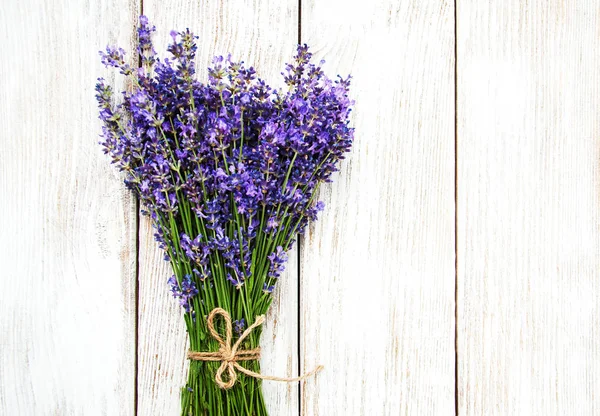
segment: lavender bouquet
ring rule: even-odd
[[[175,274],[167,281],[182,307],[190,343],[188,380],[181,393],[182,415],[267,415],[260,387],[262,379],[278,379],[260,375],[259,360],[260,325],[273,299],[272,293],[286,261],[286,254],[297,237],[324,206],[317,200],[318,189],[337,169],[338,162],[351,147],[353,134],[348,119],[352,102],[348,99],[349,78],[331,81],[311,59],[307,46],[299,46],[293,63],[286,66],[284,74],[287,91],[273,89],[257,77],[253,68],[225,57],[216,57],[208,71],[208,82],[204,84],[195,78],[196,37],[189,30],[171,33],[170,58],[158,59],[150,37],[155,30],[142,15],[138,31],[139,69],[126,64],[123,49],[110,46],[100,54],[104,65],[117,68],[132,81],[133,90],[122,92],[119,102],[115,103],[113,90],[100,77],[96,89],[103,129],[101,146],[125,175],[125,183],[140,199],[155,228],[155,236]]]

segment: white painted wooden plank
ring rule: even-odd
[[[214,55],[225,55],[231,51],[233,59],[242,59],[256,68],[260,76],[275,86],[284,86],[281,72],[294,53],[297,40],[298,15],[297,1],[244,1],[226,2],[177,0],[166,3],[154,0],[145,0],[144,12],[157,27],[156,41],[158,53],[165,51],[171,29],[184,30],[187,26],[199,36],[197,66],[200,77],[206,78],[206,69]],[[155,245],[148,219],[142,217],[140,241],[140,287],[138,405],[140,415],[178,415],[180,411],[179,389],[185,383],[187,366],[185,362],[186,334],[180,310],[168,293],[167,278],[172,274]],[[264,374],[282,375],[293,374],[297,371],[298,331],[298,294],[297,253],[295,249],[290,255],[288,270],[281,279],[272,308],[267,317],[263,338],[261,366]],[[267,382],[262,385],[270,415],[298,415],[298,384]]]
[[[188,348],[187,334],[179,305],[173,298],[166,281],[173,273],[169,264],[163,260],[163,254],[155,246],[152,229],[148,218],[142,216],[140,234],[139,283],[138,348],[138,415],[180,415],[181,410],[180,399],[180,390],[185,384],[188,365],[185,359],[185,354]]]
[[[564,1],[552,0],[488,2],[460,0],[458,10],[458,195],[459,413],[473,415],[591,415],[600,413],[600,117],[600,3],[593,1]]]
[[[356,129],[354,150],[335,179],[321,194],[326,204],[322,218],[312,227],[301,245],[301,361],[304,371],[319,363],[326,367],[316,379],[303,384],[302,415],[405,415],[454,414],[454,302],[455,286],[454,249],[454,14],[452,1],[419,1],[307,0],[302,3],[302,41],[312,45],[318,56],[326,59],[325,73],[353,74],[352,94],[357,103],[353,121]]]
[[[81,2],[58,1],[47,4],[26,0],[4,2],[0,8],[0,34],[3,56],[0,65],[0,258],[2,266],[0,288],[0,415],[133,415],[135,376],[135,204],[129,197],[118,174],[97,144],[100,131],[94,88],[96,77],[106,73],[96,52],[111,41],[125,46],[131,44],[131,26],[136,7],[134,1],[112,0]],[[107,77],[118,88],[123,88],[120,78]]]

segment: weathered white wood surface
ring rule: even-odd
[[[454,83],[454,11],[452,2],[416,1],[311,0],[302,2],[302,41],[311,45],[318,56],[326,59],[325,72],[354,75],[352,93],[356,101],[354,123],[356,130],[354,150],[333,183],[324,189],[325,212],[301,243],[301,361],[304,371],[321,362],[326,367],[317,379],[303,384],[302,415],[452,415],[454,411]]]
[[[486,2],[462,0],[458,2],[458,311],[459,415],[600,415],[600,140],[600,3],[593,1],[562,2],[554,0]]]
[[[592,1],[457,1],[457,38],[454,34],[454,2],[449,0],[301,0],[301,36],[326,61],[326,73],[354,74],[356,147],[334,182],[323,190],[326,212],[301,240],[300,264],[293,252],[264,334],[263,373],[284,376],[322,364],[326,369],[317,377],[299,385],[264,382],[271,415],[454,415],[456,386],[459,415],[600,415],[600,138],[600,5]],[[96,76],[103,74],[120,90],[123,78],[101,67],[97,53],[107,42],[131,46],[136,18],[141,8],[157,26],[157,50],[164,51],[170,29],[190,27],[200,36],[198,64],[202,77],[213,53],[228,53],[255,65],[264,78],[275,81],[298,41],[298,0],[176,1],[93,0],[88,2],[10,0],[0,7],[3,59],[0,63],[0,300],[0,415],[135,415],[161,415],[179,415],[179,389],[185,379],[186,336],[178,307],[165,284],[170,271],[154,243],[148,220],[142,216],[137,243],[135,204],[96,143],[100,131],[93,91]],[[457,322],[455,318],[455,184],[458,196]],[[457,178],[455,183],[455,40],[457,45]],[[136,250],[139,246],[139,278],[136,376]],[[457,386],[455,382],[455,328],[457,332]]]
[[[94,97],[95,77],[104,73],[97,51],[109,40],[124,45],[131,44],[132,24],[136,8],[134,1],[112,0],[81,2],[59,1],[45,4],[27,0],[3,2],[0,8],[0,36],[2,40],[2,58],[0,66],[0,256],[2,267],[0,282],[0,415],[134,415],[135,357],[135,206],[116,171],[108,164],[97,143],[100,129]]]
[[[243,60],[257,69],[259,75],[272,85],[283,86],[283,79],[280,73],[294,53],[298,35],[298,2],[294,0],[244,1],[225,2],[180,0],[168,2],[145,0],[144,13],[157,28],[156,40],[158,53],[165,52],[170,29],[183,30],[187,27],[200,37],[198,41],[197,68],[201,78],[206,79],[206,67],[211,63],[213,55],[225,55],[231,51],[232,59]],[[140,273],[139,277],[140,295],[139,335],[138,415],[177,415],[180,411],[180,388],[184,384],[186,375],[185,356],[187,335],[182,320],[180,309],[168,293],[167,279],[172,273],[156,247],[148,218],[142,217],[140,239]],[[295,250],[290,255],[290,261],[277,289],[273,308],[268,316],[263,335],[262,373],[281,376],[298,372],[298,275],[297,254]],[[270,413],[274,415],[298,415],[298,385],[266,381],[263,389]]]

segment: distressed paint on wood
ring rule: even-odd
[[[591,1],[529,1],[482,2],[458,1],[458,313],[459,413],[471,415],[592,415],[600,412],[600,196],[600,5]]]
[[[152,0],[145,0],[144,12],[157,27],[156,48],[159,53],[165,51],[171,29],[183,30],[187,27],[200,37],[198,42],[197,67],[201,80],[206,78],[206,69],[215,54],[225,55],[231,51],[233,59],[241,59],[257,68],[258,75],[274,86],[283,86],[283,79],[280,73],[293,54],[297,40],[298,16],[297,1],[241,1],[222,3],[207,1],[192,2],[180,0],[166,3]],[[140,288],[138,396],[139,415],[177,415],[180,410],[179,388],[185,383],[187,367],[185,356],[187,336],[180,310],[168,293],[167,278],[172,274],[153,241],[149,219],[143,217],[141,221],[140,244]],[[297,253],[295,249],[291,254],[287,272],[281,279],[263,334],[262,373],[280,375],[296,374],[298,367],[298,292]],[[270,415],[298,415],[298,385],[265,381],[263,387]]]
[[[113,0],[82,2],[59,1],[47,4],[27,0],[5,2],[0,9],[0,32],[3,56],[0,66],[0,193],[0,250],[3,270],[0,287],[0,415],[133,415],[135,375],[135,204],[122,184],[122,179],[102,153],[97,143],[100,130],[94,93],[96,77],[106,72],[100,62],[97,52],[108,40],[125,46],[131,43],[133,18],[137,8],[135,1]],[[122,78],[106,77],[116,88],[123,88]]]
[[[600,240],[599,43],[600,8],[592,1],[481,2],[458,0],[458,401],[460,414],[497,414],[584,415],[600,413],[600,302]],[[303,415],[454,414],[453,194],[454,190],[453,11],[450,2],[302,0],[302,38],[327,60],[326,72],[354,73],[356,148],[334,183],[322,191],[328,208],[303,241],[301,306],[298,302],[296,253],[290,254],[289,274],[281,283],[265,332],[263,372],[278,375],[295,373],[299,306],[302,314],[301,359],[304,371],[321,362],[327,367],[319,377],[303,384]],[[96,53],[107,41],[130,46],[140,3],[126,0],[95,0],[78,4],[61,1],[43,5],[29,0],[8,2],[0,8],[0,31],[5,59],[0,64],[0,221],[3,272],[0,288],[0,414],[71,415],[134,415],[135,351],[135,205],[96,144],[100,129],[93,94],[94,77],[103,74],[119,90],[123,79],[102,68]],[[213,52],[230,52],[255,64],[268,81],[276,77],[292,51],[296,38],[298,2],[245,1],[229,2],[144,1],[144,10],[158,27],[162,51],[171,28],[190,26],[201,36],[198,62],[202,71]],[[165,285],[170,270],[155,247],[147,218],[142,218],[140,232],[138,415],[179,415],[179,387],[184,383],[186,336],[179,310]],[[296,415],[299,407],[297,385],[266,382],[265,391],[272,415]]]
[[[353,151],[332,184],[325,187],[321,195],[327,206],[320,220],[311,227],[301,246],[301,362],[304,371],[319,363],[326,366],[315,382],[303,383],[301,414],[306,415],[373,415],[454,414],[454,298],[455,294],[454,205],[454,14],[452,2],[426,1],[391,2],[387,1],[307,0],[302,2],[302,41],[312,45],[318,57],[326,58],[325,73],[353,74],[352,94],[356,101],[354,120],[356,135]]]

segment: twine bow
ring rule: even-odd
[[[236,370],[248,376],[264,380],[269,380],[287,382],[293,382],[302,380],[311,376],[321,370],[324,367],[320,365],[313,370],[298,377],[293,377],[289,378],[263,375],[252,371],[240,365],[238,361],[243,361],[256,360],[260,358],[260,347],[247,350],[240,349],[240,346],[243,341],[254,329],[262,324],[265,320],[265,316],[261,315],[257,317],[254,323],[245,330],[232,346],[232,339],[233,335],[232,326],[232,322],[230,314],[222,308],[215,308],[209,314],[207,320],[208,329],[211,335],[219,343],[219,350],[214,352],[206,352],[188,351],[187,356],[189,360],[222,362],[215,375],[215,381],[218,386],[223,389],[229,389],[235,385],[237,378]],[[214,321],[216,315],[221,315],[225,321],[226,327],[225,339],[219,334],[215,328]],[[223,380],[223,374],[226,370],[228,377],[227,381]]]

